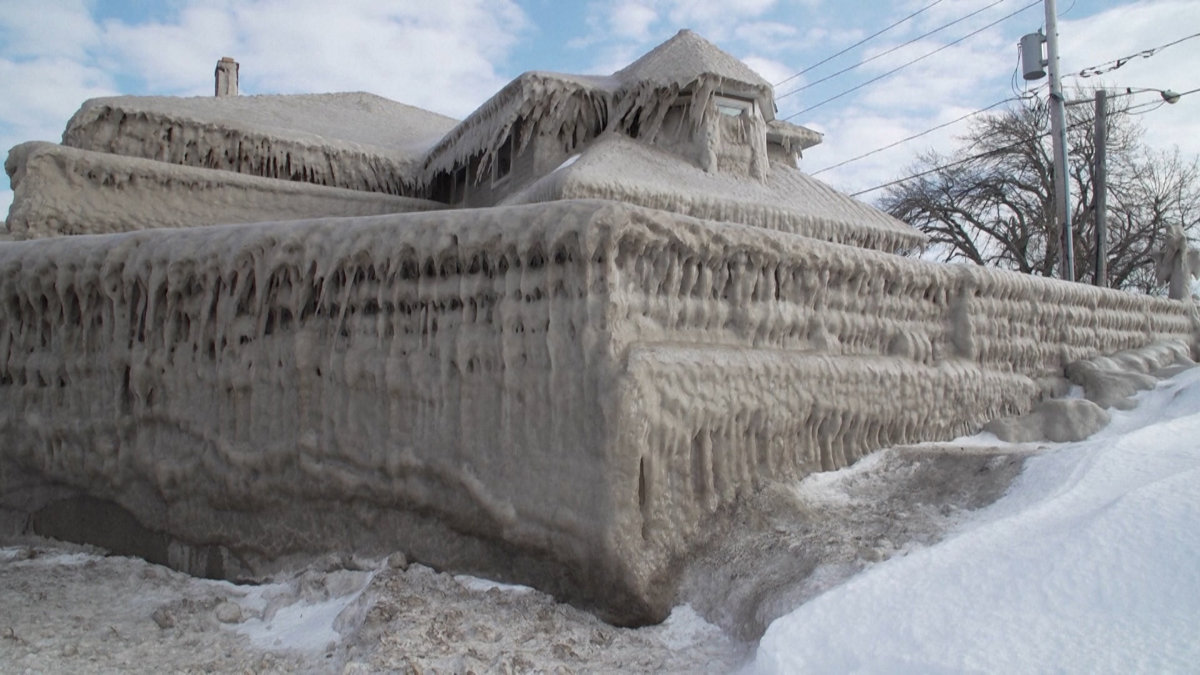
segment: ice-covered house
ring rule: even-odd
[[[430,153],[425,166],[439,201],[490,207],[553,172],[567,159],[586,151],[605,131],[653,146],[706,172],[762,179],[768,174],[769,154],[779,164],[795,168],[795,154],[821,141],[818,133],[774,119],[773,93],[769,84],[743,64],[694,33],[683,31],[619,72],[603,77],[534,72],[523,74],[447,134]]]
[[[819,133],[775,119],[772,88],[760,76],[695,33],[684,30],[611,77],[532,72],[521,75],[461,122],[364,93],[200,98],[122,97],[88,100],[67,126],[62,146],[37,142],[17,147],[8,160],[16,198],[7,224],[15,237],[285,219],[307,216],[390,213],[451,207],[483,207],[568,199],[601,198],[887,250],[915,247],[922,239],[914,230],[813,180],[796,168],[796,155],[821,141]],[[320,185],[324,190],[243,178],[232,174]],[[132,202],[161,207],[148,214],[129,207]]]
[[[1194,353],[1200,322],[1191,304],[980,268],[939,265],[893,254],[922,240],[913,229],[802,174],[791,155],[819,140],[809,131],[775,120],[769,85],[731,57],[686,30],[610,78],[524,74],[462,122],[366,94],[97,99],[87,102],[69,123],[63,143],[18,145],[5,163],[16,192],[7,227],[21,241],[0,243],[0,527],[90,541],[199,573],[253,579],[331,550],[379,554],[401,549],[418,561],[540,586],[622,623],[661,620],[671,606],[680,571],[698,543],[727,529],[745,496],[766,483],[842,466],[886,445],[953,437],[1001,416],[1028,411],[1042,395],[1061,388],[1066,364],[1085,357],[1166,343],[1139,358],[1147,370]]]

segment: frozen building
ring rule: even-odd
[[[1065,389],[1065,366],[1082,358],[1145,347],[1144,371],[1192,356],[1198,324],[1193,305],[974,267],[937,265],[896,254],[922,244],[918,232],[798,171],[795,156],[821,139],[812,131],[775,119],[771,87],[742,63],[685,30],[619,72],[603,77],[527,72],[460,121],[367,94],[183,98],[122,97],[87,101],[67,126],[62,144],[32,143],[14,148],[5,164],[16,192],[6,225],[15,240],[0,248],[0,527],[89,541],[198,573],[253,579],[327,552],[405,553],[432,565],[533,584],[625,624],[661,619],[672,605],[677,574],[697,544],[727,528],[743,497],[766,483],[839,467],[886,445],[954,437],[999,417],[1027,412],[1045,395]]]
[[[923,239],[913,229],[839,194],[795,169],[797,154],[821,141],[816,132],[775,119],[772,87],[748,67],[690,31],[682,31],[623,70],[606,77],[533,72],[521,75],[461,122],[365,93],[197,98],[123,97],[89,100],[69,122],[62,145],[34,143],[16,147],[6,164],[16,192],[7,227],[16,238],[334,215],[363,215],[455,207],[482,207],[569,199],[604,198],[711,219],[747,224],[887,250],[917,246]],[[217,66],[218,89],[237,73],[237,64],[224,58]],[[330,189],[254,180],[232,174],[304,183]]]

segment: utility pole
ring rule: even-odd
[[[1104,89],[1098,89],[1095,93],[1095,126],[1093,139],[1095,148],[1095,225],[1096,239],[1095,286],[1107,287],[1106,210],[1107,189],[1106,180],[1106,142],[1107,94]]]
[[[1061,277],[1065,280],[1074,281],[1074,258],[1069,189],[1065,116],[1065,101],[1061,89],[1056,6],[1055,0],[1044,0],[1048,74],[1050,82],[1050,112],[1053,147],[1055,193],[1057,204],[1057,220],[1062,240],[1061,251]]]

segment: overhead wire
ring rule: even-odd
[[[995,0],[990,4],[985,6],[957,19],[914,38],[902,44],[895,46],[852,65],[830,74],[824,77],[802,85],[776,97],[776,101],[787,97],[867,64],[892,53],[972,17],[1007,0]],[[810,68],[798,73],[789,80],[806,72]]]
[[[855,197],[906,182],[992,155],[998,154],[1017,147],[1032,139],[1026,138],[1010,144],[972,155],[907,176],[849,194],[850,197]],[[1147,103],[1130,107],[1125,113],[1146,106],[1155,106],[1155,109],[1164,102],[1152,101]],[[1071,125],[1066,128],[1072,129],[1090,125],[1094,122],[1089,120]],[[1051,135],[1051,130],[1033,136],[1033,140],[1043,139]],[[1200,92],[1200,87],[1177,94],[1181,97]],[[1144,92],[1130,91],[1114,95],[1114,97],[1122,97]]]
[[[813,176],[866,158],[928,134],[947,127],[992,109],[1003,104],[1019,100],[1024,97],[1011,97],[996,102],[952,120],[938,125],[857,156],[823,168],[808,174]]]
[[[1150,58],[1160,51],[1188,40],[1200,37],[1200,32],[1198,32],[1159,46],[1143,50],[1124,57],[1085,68],[1078,72],[1067,75],[1067,77],[1075,77],[1086,78],[1114,71],[1122,67],[1136,58]]]
[[[933,0],[935,1],[863,39],[830,56],[825,58],[772,85],[777,87],[798,77],[856,48],[912,19],[944,1],[942,0]]]
[[[934,50],[907,62],[882,74],[835,95],[825,99],[815,104],[783,118],[784,121],[789,120],[801,114],[809,112],[860,89],[892,75],[903,69],[964,41],[1036,5],[1041,4],[1042,0],[1035,0],[1021,8]]]

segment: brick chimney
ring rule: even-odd
[[[238,96],[238,77],[239,65],[232,57],[222,57],[217,63],[215,71],[215,97],[234,96]]]

